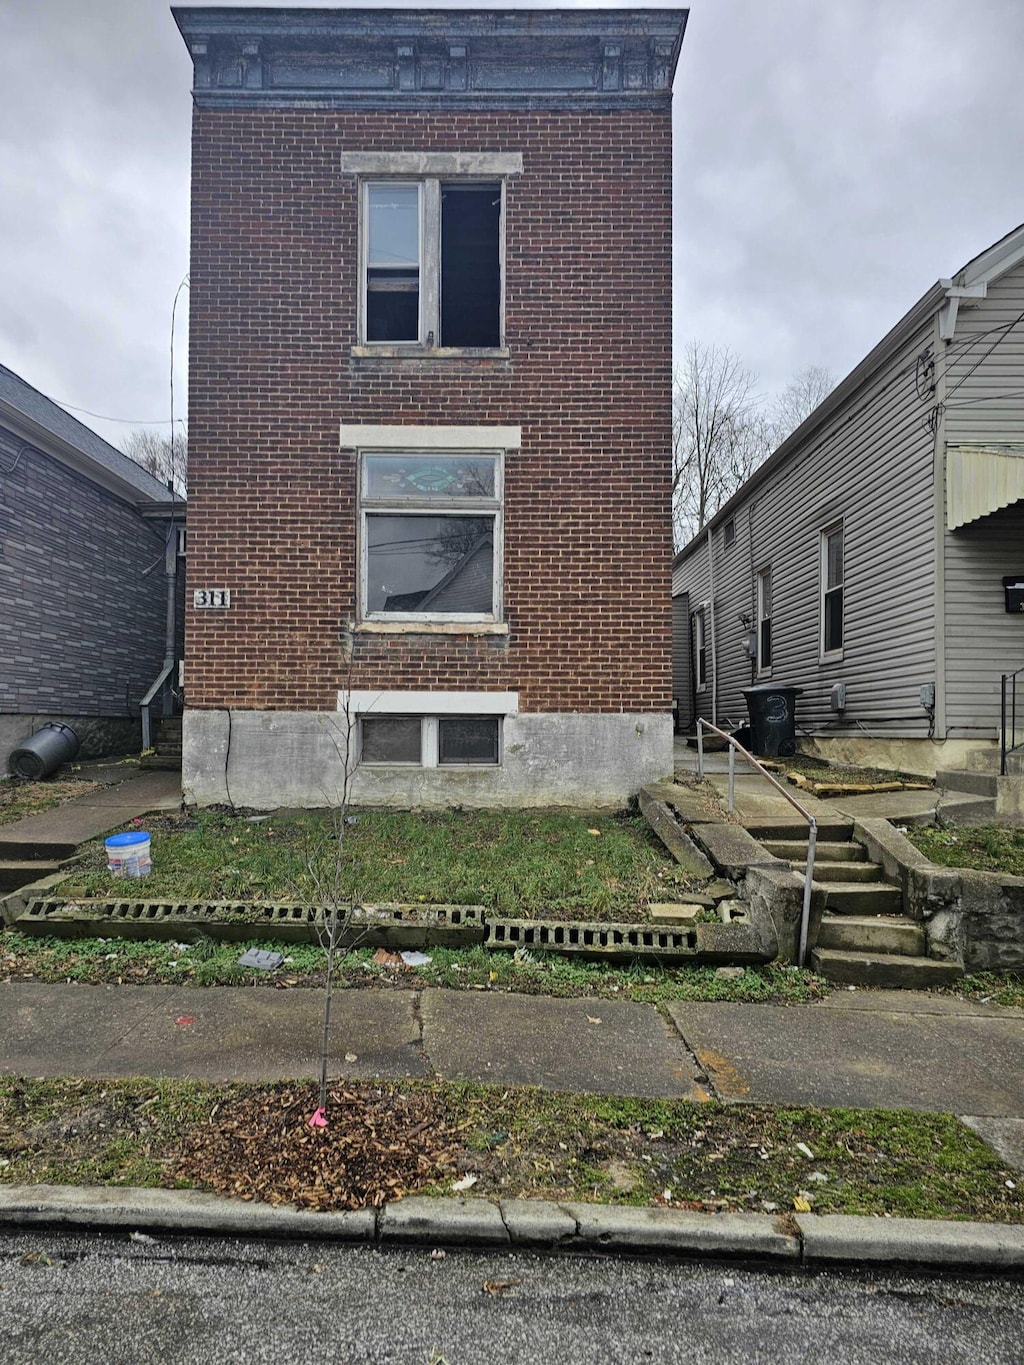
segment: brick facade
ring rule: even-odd
[[[187,637],[187,689],[190,708],[335,710],[338,687],[518,690],[524,712],[663,712],[670,708],[670,510],[671,194],[670,103],[653,107],[602,110],[375,111],[295,108],[197,108],[194,119],[191,302],[189,567],[191,584],[232,589],[231,612],[191,612]],[[356,610],[355,457],[338,451],[339,423],[520,424],[523,446],[506,461],[503,636],[452,634],[356,635],[351,670],[342,654]],[[379,359],[357,356],[357,177],[338,173],[344,150],[521,152],[524,174],[508,179],[506,195],[506,340],[510,358]]]

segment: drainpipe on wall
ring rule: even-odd
[[[176,645],[176,587],[177,565],[177,529],[172,519],[170,524],[165,553],[166,603],[164,668],[170,666],[170,671],[165,679],[162,696],[162,715],[166,717],[171,714],[173,706],[171,693],[174,685],[174,668]]]
[[[709,565],[709,618],[710,636],[712,703],[712,724],[718,726],[717,703],[717,671],[714,582],[713,559],[713,535],[709,526],[707,534]]]
[[[944,741],[946,737],[946,670],[945,549],[946,512],[945,501],[945,466],[946,444],[945,403],[947,392],[947,339],[943,337],[942,312],[936,315],[934,337],[936,371],[935,422],[933,457],[933,556],[935,698],[931,729],[933,740]],[[950,341],[955,320],[954,311],[950,331]]]

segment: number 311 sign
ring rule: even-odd
[[[224,588],[212,588],[208,589],[195,589],[193,593],[193,604],[195,609],[224,608],[229,608],[231,604],[231,590]]]

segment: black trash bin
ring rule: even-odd
[[[71,726],[60,722],[50,722],[29,737],[10,753],[8,761],[11,773],[23,779],[39,780],[48,776],[63,764],[72,761],[77,755],[80,747],[78,735]]]
[[[803,690],[797,687],[763,684],[743,690],[747,706],[752,736],[752,752],[759,756],[772,758],[792,756],[796,752],[795,719],[796,698]]]

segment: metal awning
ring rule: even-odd
[[[975,446],[953,446],[948,449],[946,464],[946,525],[951,531],[1024,499],[1024,444],[1019,448]]]

